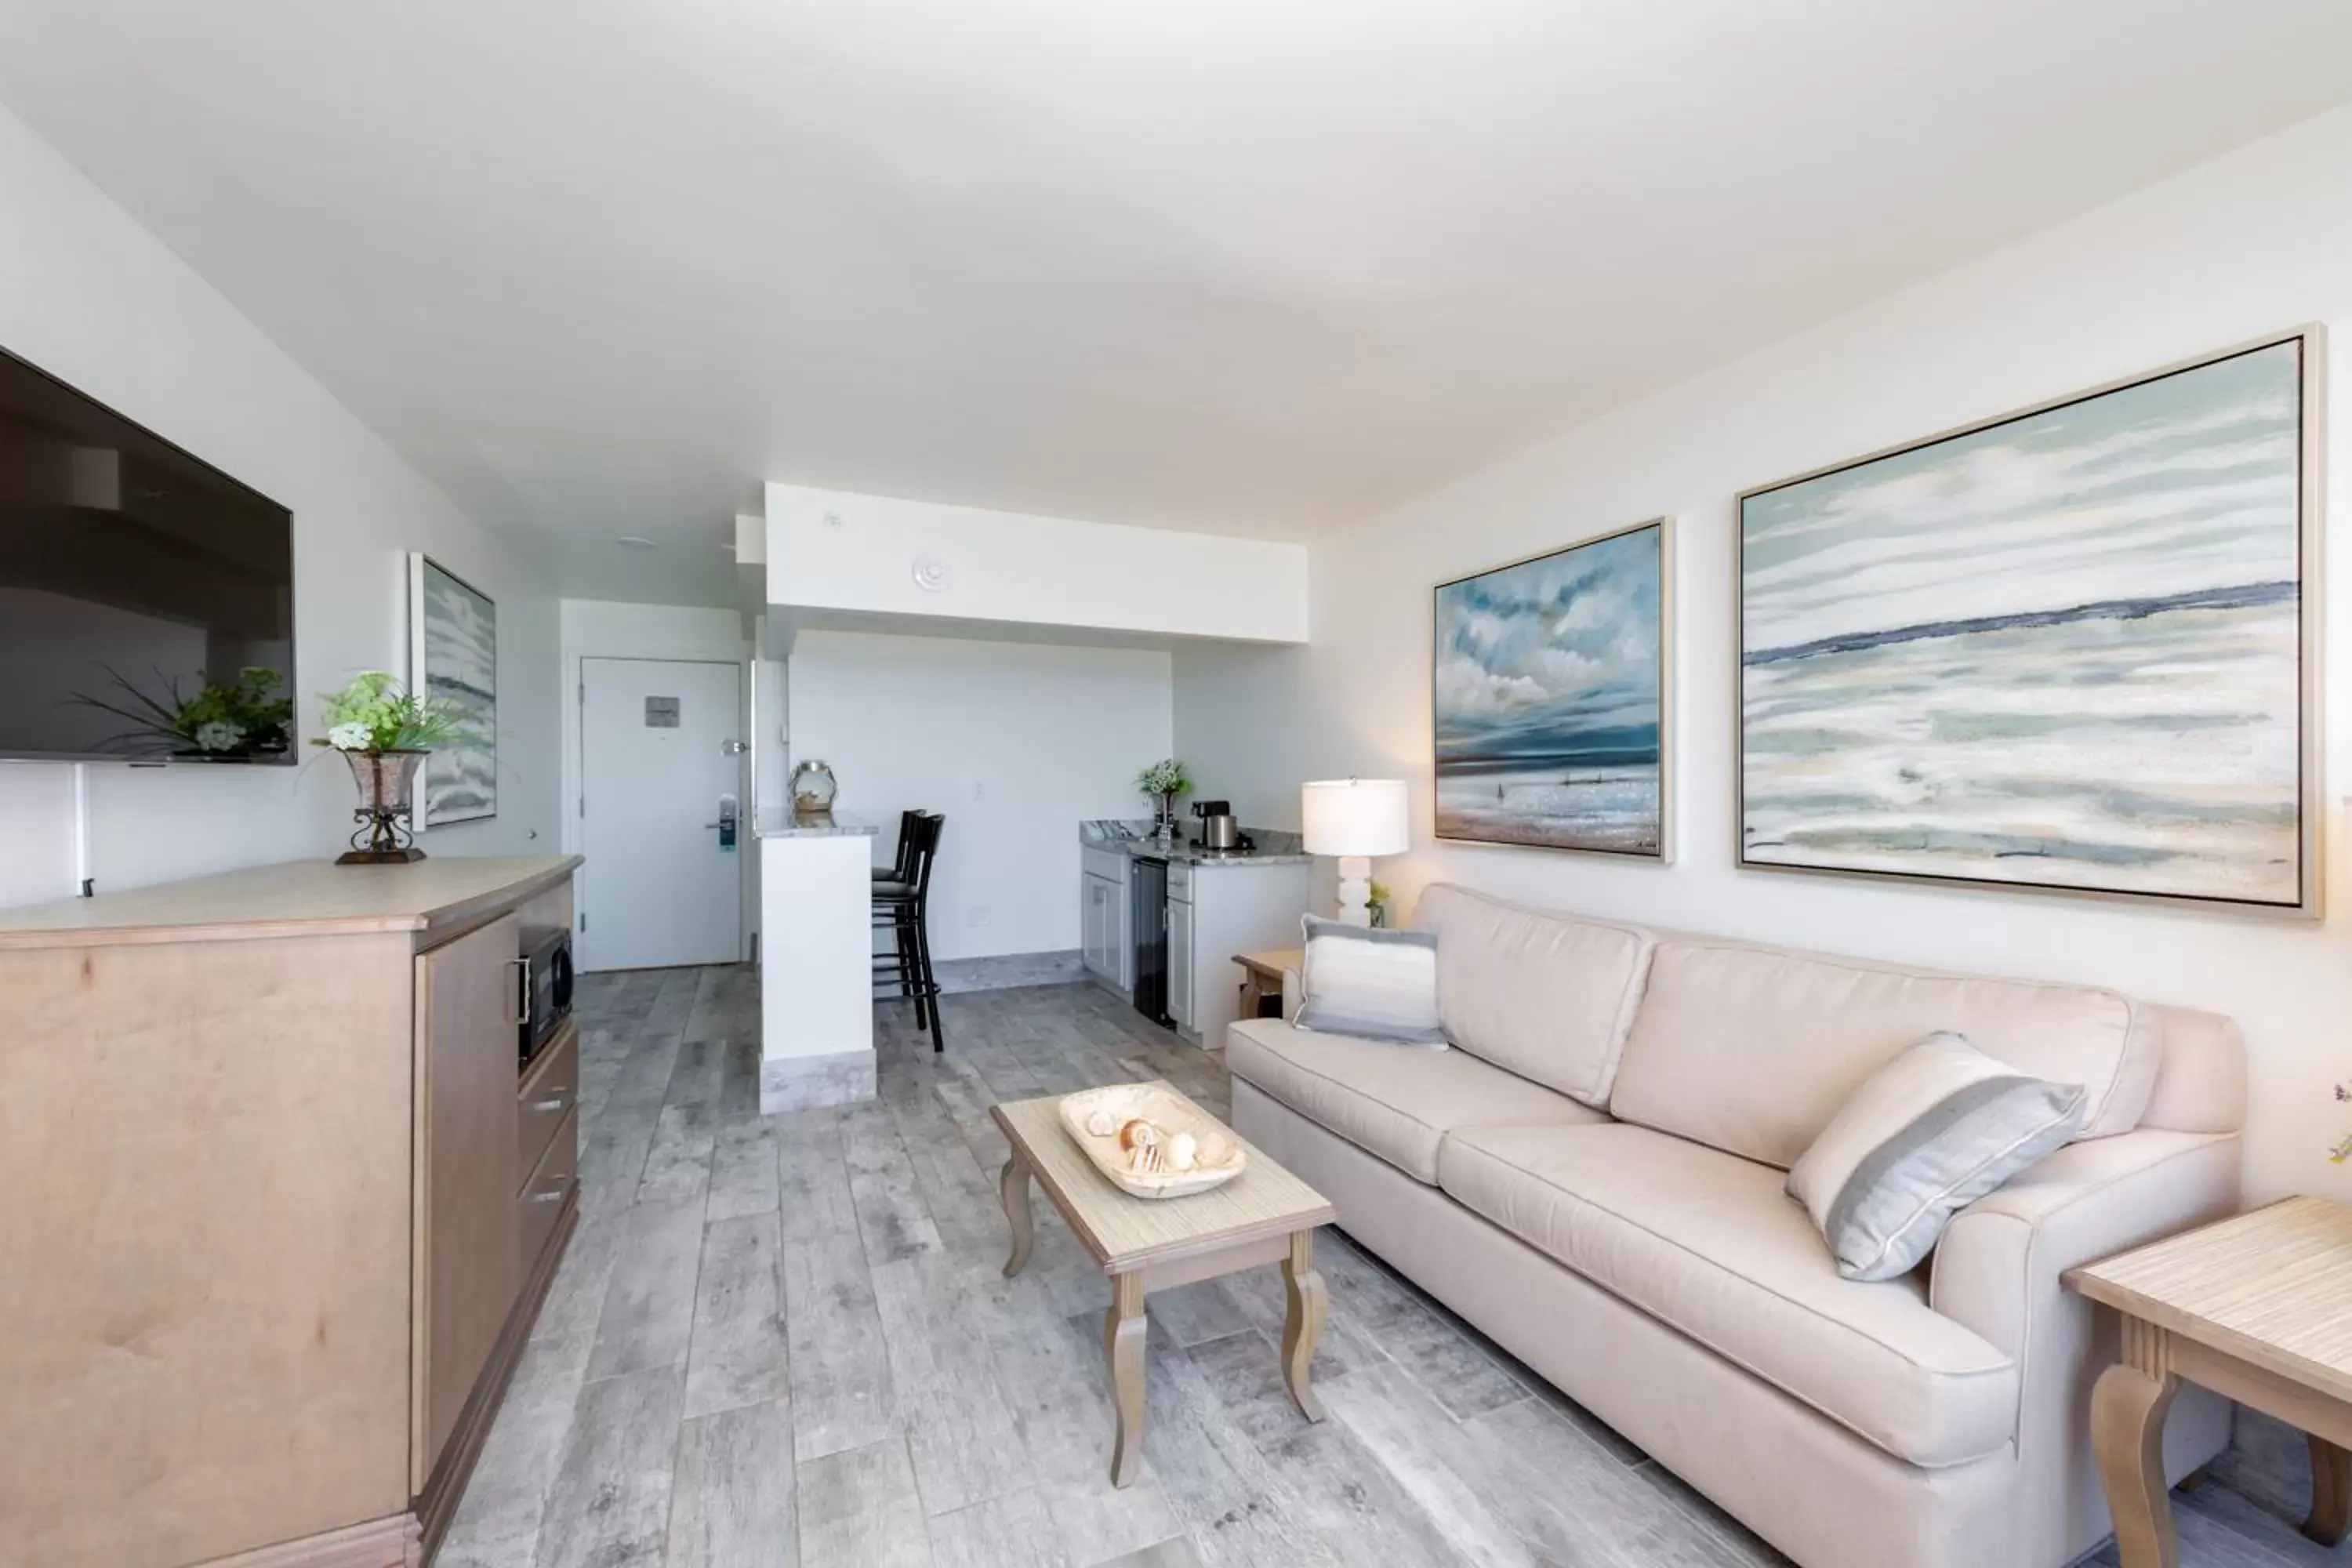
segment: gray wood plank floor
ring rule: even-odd
[[[1282,1286],[1270,1268],[1152,1298],[1145,1477],[1118,1491],[1105,1475],[1112,1421],[1099,1340],[1108,1286],[1044,1202],[1032,1266],[1010,1282],[994,1177],[1004,1152],[989,1104],[1121,1079],[1164,1077],[1220,1114],[1231,1099],[1222,1065],[1086,984],[980,992],[949,998],[950,1052],[935,1058],[904,1003],[877,1005],[880,1096],[865,1106],[759,1117],[756,975],[727,968],[585,975],[581,984],[583,1216],[441,1554],[442,1568],[1297,1568],[1306,1564],[1623,1568],[1755,1568],[1785,1561],[1427,1297],[1336,1234],[1319,1248],[1332,1313],[1315,1373],[1332,1418],[1310,1427],[1283,1396],[1277,1364]],[[2292,1527],[2308,1494],[2299,1436],[2252,1421],[2211,1482],[2178,1499],[2184,1568],[2282,1568],[2352,1561],[2305,1543]]]

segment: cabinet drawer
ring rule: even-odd
[[[1191,900],[1193,868],[1190,862],[1171,859],[1168,865],[1166,883],[1169,896],[1187,901]]]
[[[517,1199],[520,1278],[528,1279],[553,1231],[576,1173],[577,1110],[562,1117],[553,1136]]]
[[[517,1102],[518,1153],[515,1171],[531,1173],[560,1126],[577,1106],[579,1080],[579,1034],[576,1020],[567,1020],[532,1065],[519,1091]]]
[[[1082,869],[1087,874],[1105,879],[1118,884],[1124,884],[1129,861],[1124,854],[1088,847],[1082,849]]]

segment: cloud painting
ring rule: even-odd
[[[2302,595],[2302,340],[2297,337],[1742,498],[1742,861],[2294,906],[2304,892]]]
[[[1545,556],[1440,586],[1435,592],[1433,668],[1437,836],[1442,837],[1664,857],[1664,756],[1668,524],[1661,520]]]

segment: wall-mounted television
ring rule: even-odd
[[[292,525],[289,510],[19,358],[0,351],[0,758],[283,764],[296,760]]]

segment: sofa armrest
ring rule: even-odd
[[[2020,1400],[2016,1429],[2020,1487],[2013,1504],[2026,1540],[2063,1542],[2069,1555],[2088,1549],[2111,1529],[2093,1454],[2089,1419],[2091,1385],[2119,1353],[2116,1318],[2064,1288],[2062,1276],[2071,1268],[2237,1211],[2241,1152],[2237,1134],[2143,1128],[2069,1145],[1952,1218],[1934,1255],[1928,1303],[2018,1361]],[[2187,1388],[2176,1402],[2165,1435],[2164,1472],[2174,1480],[2211,1458],[2228,1440],[2231,1410],[2225,1400]]]
[[[2061,1294],[2065,1270],[2229,1214],[2238,1207],[2240,1152],[2236,1135],[2144,1129],[2071,1144],[1955,1215],[1939,1242],[1931,1266],[1930,1305],[2012,1356],[2024,1358],[2032,1346],[2035,1316]]]

